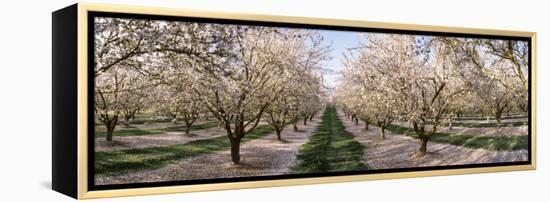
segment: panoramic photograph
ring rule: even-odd
[[[314,29],[204,22],[156,20],[112,17],[95,17],[93,28],[93,59],[94,94],[93,98],[95,131],[90,141],[94,148],[93,169],[94,185],[111,185],[271,176],[311,174],[327,174],[350,171],[428,168],[469,165],[480,166],[514,162],[528,162],[530,153],[529,120],[530,100],[529,57],[530,49],[528,41],[509,38],[412,34]]]

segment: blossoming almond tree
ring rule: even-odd
[[[128,66],[118,65],[117,66],[110,68],[97,77],[96,76],[95,93],[95,112],[98,120],[104,124],[107,132],[106,141],[112,141],[115,128],[122,117],[127,122],[149,102],[148,99],[147,93],[150,87],[149,81],[136,72],[132,71],[129,71]]]
[[[124,62],[129,59],[149,53],[157,41],[156,38],[162,35],[160,29],[159,23],[154,23],[154,21],[127,19],[111,18],[96,18],[94,24],[94,60],[94,68],[95,76],[98,76],[111,68],[115,67],[119,64]]]
[[[398,92],[405,94],[404,99],[397,101],[403,101],[401,104],[403,114],[412,125],[415,132],[421,141],[420,154],[423,155],[427,152],[427,144],[431,137],[436,133],[438,128],[451,111],[455,99],[466,92],[462,80],[458,79],[457,72],[457,66],[453,57],[449,54],[450,50],[438,37],[432,38],[430,37],[420,38],[408,36],[399,42],[407,42],[403,45],[410,47],[406,49],[405,55],[400,55],[410,61],[409,65],[416,65],[411,67],[406,65],[401,67],[407,69],[401,71],[400,79],[405,83],[405,88],[401,88]],[[430,127],[427,127],[429,123]]]
[[[148,41],[141,28],[150,26],[149,21],[143,21],[124,19],[102,18],[96,18],[94,24],[95,28],[94,39],[94,71],[96,79],[95,92],[95,111],[97,119],[104,124],[107,132],[106,141],[112,141],[112,136],[120,116],[125,116],[122,118],[128,119],[135,115],[141,106],[138,98],[136,102],[126,102],[132,100],[134,94],[130,91],[137,88],[128,88],[129,85],[136,85],[130,82],[138,78],[128,73],[131,65],[125,64],[128,59],[147,53],[145,49],[145,45]]]

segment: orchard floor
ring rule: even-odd
[[[189,158],[180,160],[178,162],[167,165],[158,169],[140,171],[114,176],[96,176],[95,181],[97,185],[108,184],[142,183],[151,182],[174,181],[201,179],[230,178],[240,177],[278,175],[289,173],[290,169],[299,163],[296,156],[301,145],[307,142],[309,138],[314,132],[320,122],[319,115],[306,125],[299,125],[299,132],[294,132],[292,125],[286,126],[282,133],[283,141],[277,141],[275,132],[264,137],[252,140],[242,145],[241,146],[241,165],[235,165],[231,164],[229,148],[223,151],[214,152]]]
[[[167,146],[171,145],[184,144],[192,141],[209,139],[219,137],[225,135],[226,131],[220,127],[216,126],[204,129],[192,130],[187,134],[183,131],[169,131],[158,134],[127,136],[114,136],[112,141],[106,141],[105,137],[99,137],[95,138],[95,143],[94,147],[96,152],[106,152],[129,149],[139,149],[152,147]],[[160,129],[160,130],[172,127],[183,127],[183,125],[175,125],[171,123],[157,123],[155,124],[150,124],[147,126],[142,126],[145,124],[133,125],[131,127],[146,129]],[[266,125],[268,123],[261,121],[258,126]],[[128,128],[121,127],[118,131],[124,130],[128,130]],[[203,121],[194,125],[209,123]]]
[[[493,127],[476,128],[474,127],[453,127],[450,129],[446,126],[438,126],[438,132],[449,133],[459,134],[463,135],[484,136],[492,137],[507,136],[524,136],[528,135],[528,126],[508,127],[499,127],[501,128]],[[405,127],[411,127],[409,123],[405,122],[396,122],[393,124]],[[426,128],[431,129],[431,125]]]
[[[389,131],[386,131],[385,139],[381,139],[379,128],[371,126],[367,132],[363,123],[358,125],[350,119],[344,117],[343,113],[339,112],[339,115],[344,125],[348,131],[354,134],[357,141],[365,145],[364,154],[364,159],[371,169],[407,168],[414,167],[424,167],[450,165],[455,165],[476,164],[506,162],[525,161],[528,159],[528,150],[508,151],[491,151],[483,149],[473,149],[447,144],[428,142],[428,153],[423,156],[418,155],[419,144],[418,140],[404,135],[393,134]]]
[[[205,129],[192,131],[188,134],[185,134],[185,132],[166,132],[162,134],[145,135],[135,136],[113,137],[113,141],[111,142],[106,141],[104,137],[100,137],[95,139],[95,151],[98,152],[112,151],[128,149],[138,149],[150,147],[164,146],[169,145],[182,144],[193,141],[197,140],[208,139],[217,137],[221,136],[225,134],[225,130],[221,128],[216,127]]]

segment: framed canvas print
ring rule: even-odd
[[[53,12],[53,163],[52,184],[54,190],[78,199],[320,183],[524,170],[535,170],[535,33],[529,32],[446,27],[297,17],[241,14],[94,4],[77,4]]]

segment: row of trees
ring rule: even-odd
[[[94,60],[95,72],[95,111],[97,120],[103,124],[107,131],[107,140],[111,142],[114,129],[120,121],[127,122],[134,117],[137,112],[146,110],[181,120],[186,124],[186,133],[198,118],[206,116],[215,118],[226,131],[227,137],[231,143],[231,160],[237,165],[240,161],[239,151],[241,139],[257,127],[261,119],[271,124],[280,140],[282,131],[285,125],[294,123],[294,129],[298,130],[296,123],[303,119],[305,124],[326,104],[326,95],[319,70],[324,60],[328,59],[329,47],[325,45],[321,36],[313,31],[279,28],[197,23],[109,18],[95,18]]]
[[[502,115],[511,111],[526,113],[528,109],[528,43],[523,41],[468,38],[444,37],[370,33],[361,36],[360,46],[350,50],[344,61],[345,67],[341,81],[334,96],[336,104],[348,115],[356,120],[365,120],[367,129],[369,123],[379,127],[383,139],[386,127],[396,120],[405,120],[409,122],[420,139],[420,153],[425,154],[427,150],[427,144],[431,137],[443,123],[448,122],[451,128],[452,118],[467,113],[476,113],[492,115],[500,126]]]

